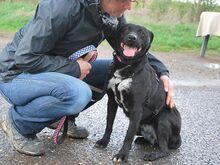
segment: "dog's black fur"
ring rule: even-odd
[[[141,26],[132,24],[127,24],[118,31],[118,37],[117,46],[111,71],[109,78],[107,89],[107,93],[109,98],[108,102],[107,123],[106,129],[103,138],[96,143],[96,147],[103,148],[107,146],[109,142],[113,124],[118,106],[122,107],[125,113],[129,118],[129,125],[122,149],[113,158],[113,162],[119,162],[126,161],[135,135],[139,136],[138,142],[139,141],[143,140],[151,144],[159,146],[160,150],[156,152],[146,153],[143,160],[153,160],[169,155],[169,149],[177,149],[181,144],[180,130],[181,128],[181,117],[175,106],[171,111],[165,104],[166,94],[164,90],[163,84],[157,77],[154,70],[150,65],[148,61],[147,55],[146,55],[153,39],[153,33]]]

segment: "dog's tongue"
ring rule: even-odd
[[[134,56],[136,51],[137,51],[137,48],[133,48],[129,47],[126,45],[124,45],[123,49],[124,47],[123,54],[128,57],[133,57]]]

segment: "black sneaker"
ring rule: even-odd
[[[0,124],[0,126],[6,134],[10,140],[16,150],[21,153],[29,155],[38,156],[43,155],[45,154],[45,150],[43,142],[42,142],[38,139],[36,135],[35,136],[31,138],[27,138],[20,134],[14,127],[8,113],[7,112],[3,114],[2,113]]]
[[[89,134],[88,130],[84,127],[77,126],[74,121],[68,120],[68,129],[67,133],[68,137],[78,139],[84,139],[88,137],[89,135]],[[55,129],[56,129],[57,126],[59,122],[60,121],[56,122],[52,124],[49,126],[48,127],[48,128]]]

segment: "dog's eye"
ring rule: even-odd
[[[130,29],[129,27],[125,29],[125,33],[129,33],[131,31],[131,27]]]
[[[130,29],[129,28],[125,28],[121,30],[121,34],[124,35],[128,34],[130,31]]]
[[[139,29],[138,31],[138,35],[142,38],[146,37],[145,36],[145,32],[144,34],[143,30]]]

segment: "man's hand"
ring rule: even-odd
[[[92,51],[86,54],[88,55],[84,56],[83,55],[83,60],[89,62],[93,62],[93,60],[95,60],[98,55],[98,53],[95,49],[94,51]]]
[[[93,51],[92,51],[88,53],[84,56],[81,57],[76,60],[78,63],[79,64],[81,73],[80,77],[81,81],[83,79],[89,74],[92,67],[90,63],[91,62],[93,62],[96,58],[98,54],[99,53],[95,50]]]
[[[171,81],[169,77],[165,75],[164,75],[159,78],[163,81],[164,87],[165,92],[167,92],[166,104],[172,109],[173,108],[175,104],[173,96],[174,95],[173,92],[173,86]]]
[[[90,63],[86,61],[85,62],[82,58],[78,58],[77,61],[79,65],[81,74],[80,76],[80,80],[84,79],[90,72],[90,71],[92,67]]]

